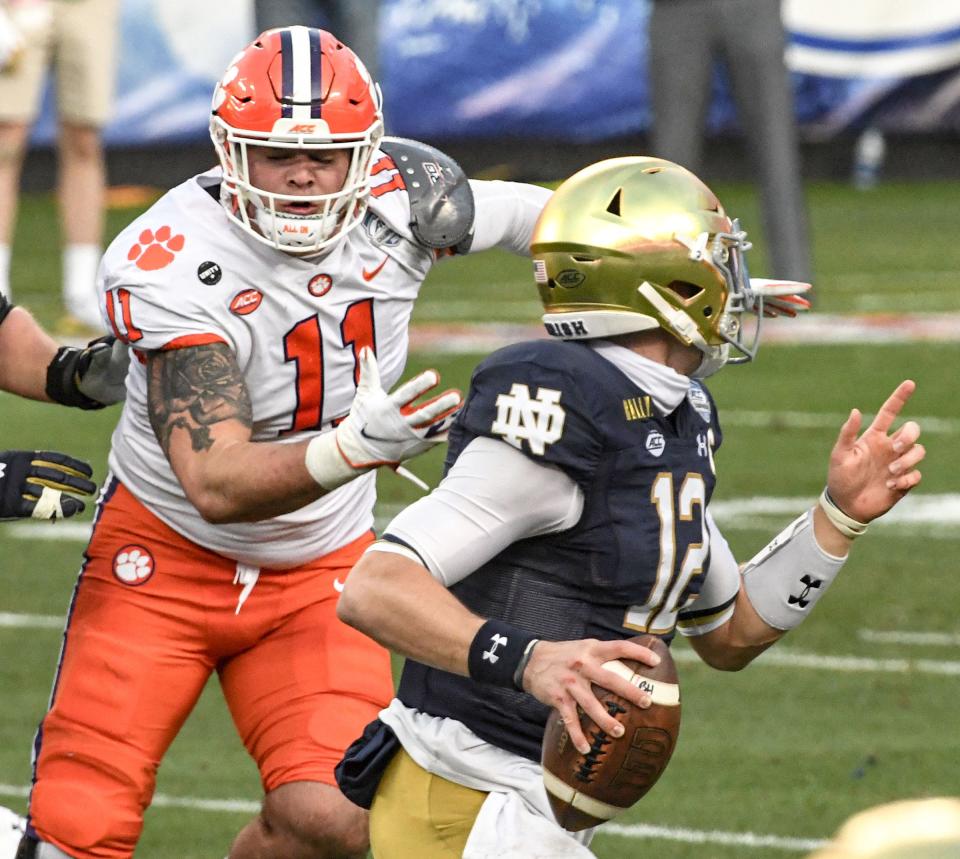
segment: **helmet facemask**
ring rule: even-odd
[[[262,139],[240,135],[227,127],[220,129],[224,142],[216,147],[224,173],[224,180],[221,186],[221,200],[231,217],[259,240],[278,249],[294,254],[313,254],[336,242],[360,223],[366,210],[369,196],[371,163],[382,132],[382,124],[375,132],[360,140],[311,143],[289,142],[274,134]],[[253,146],[310,151],[339,149],[348,152],[349,163],[344,182],[340,190],[327,194],[304,195],[276,193],[257,187],[250,181],[249,152]],[[285,202],[308,203],[319,206],[319,211],[307,216],[283,211],[278,205]]]
[[[383,132],[380,90],[357,57],[331,34],[310,28],[297,26],[267,31],[236,57],[214,93],[210,133],[224,174],[220,199],[232,220],[259,241],[286,252],[303,255],[316,253],[336,242],[362,221],[370,194],[372,161]],[[327,194],[287,194],[256,187],[250,179],[250,149],[255,146],[302,151],[345,150],[350,158],[342,188]],[[283,202],[307,203],[319,207],[317,212],[303,215],[282,211]]]

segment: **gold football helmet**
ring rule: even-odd
[[[543,320],[549,334],[562,339],[586,339],[660,328],[705,354],[696,376],[707,376],[729,362],[751,361],[758,347],[759,325],[755,326],[750,343],[745,342],[739,316],[746,310],[762,315],[762,299],[752,293],[743,255],[751,246],[736,220],[729,218],[714,193],[692,173],[673,162],[651,157],[624,157],[601,161],[578,172],[559,187],[542,212],[532,240],[535,276],[545,310]]]

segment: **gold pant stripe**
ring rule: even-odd
[[[370,815],[371,850],[375,859],[460,859],[470,832],[487,793],[450,782],[423,769],[401,747],[386,770],[376,793]]]

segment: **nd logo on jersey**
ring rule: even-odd
[[[565,417],[565,410],[558,405],[561,395],[560,390],[538,388],[536,397],[531,399],[529,387],[521,383],[513,383],[509,394],[499,394],[496,401],[498,416],[491,426],[491,431],[501,435],[508,443],[520,449],[523,441],[527,441],[532,454],[544,455],[546,446],[559,440],[562,434]]]

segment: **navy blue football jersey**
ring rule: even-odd
[[[584,495],[584,509],[578,523],[569,530],[516,542],[450,589],[468,608],[482,616],[499,618],[547,640],[626,638],[646,631],[671,639],[679,611],[696,597],[709,561],[709,534],[703,517],[715,484],[713,456],[722,439],[712,398],[702,385],[691,381],[689,396],[670,414],[659,413],[649,394],[585,343],[545,341],[519,343],[492,354],[475,369],[466,403],[450,434],[447,470],[473,439],[484,436],[508,442],[533,460],[559,467],[577,483]],[[538,761],[547,708],[525,693],[482,685],[411,661],[406,662],[398,695],[407,706],[461,720],[485,740]]]

